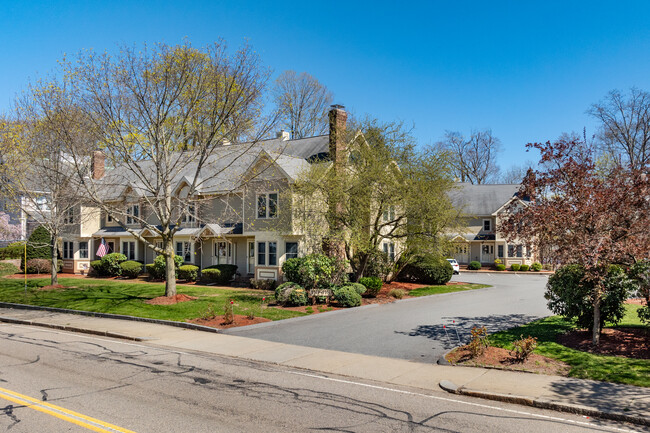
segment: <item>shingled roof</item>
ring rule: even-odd
[[[516,195],[519,190],[521,185],[517,184],[481,184],[459,183],[456,188],[450,192],[450,197],[455,208],[461,210],[463,214],[474,216],[485,216],[493,214]]]

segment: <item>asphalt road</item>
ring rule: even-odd
[[[90,336],[0,323],[0,431],[16,433],[88,431],[88,424],[98,431],[175,432],[299,432],[310,431],[367,432],[416,432],[433,431],[456,432],[562,432],[627,431],[625,425],[495,402],[489,402],[441,393],[425,393],[415,389],[399,388],[379,383],[357,382],[341,377],[319,375],[274,365],[172,350]],[[32,398],[28,405],[19,401]]]
[[[381,305],[374,305],[298,318],[226,330],[230,334],[271,341],[356,353],[426,362],[435,362],[448,351],[461,343],[468,343],[472,326],[486,326],[490,333],[505,329],[553,314],[547,309],[543,294],[548,276],[541,274],[524,275],[492,273],[465,273],[454,277],[453,281],[491,284],[489,288],[409,299]]]

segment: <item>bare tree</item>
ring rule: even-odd
[[[587,113],[599,120],[601,124],[598,136],[602,150],[607,153],[609,157],[615,158],[619,164],[628,163],[632,169],[641,169],[650,164],[650,93],[636,88],[631,88],[629,94],[625,95],[616,89],[612,91],[600,102],[591,106]]]
[[[437,144],[440,149],[448,152],[451,158],[454,175],[462,182],[469,182],[473,184],[481,184],[493,182],[498,178],[499,168],[496,162],[497,156],[501,149],[501,143],[499,139],[495,137],[490,129],[481,130],[476,130],[472,131],[469,137],[465,137],[461,132],[447,131],[443,140]]]
[[[176,295],[174,236],[186,221],[196,221],[199,201],[208,198],[200,195],[206,186],[225,189],[241,187],[238,179],[221,180],[218,175],[233,165],[242,163],[241,159],[253,145],[234,145],[242,135],[262,136],[267,132],[265,127],[255,135],[251,129],[261,109],[261,96],[268,78],[268,71],[260,67],[258,58],[247,45],[231,54],[223,43],[216,43],[199,50],[186,43],[178,46],[158,45],[142,49],[124,48],[117,55],[82,53],[73,61],[62,61],[66,76],[63,82],[45,88],[65,89],[66,97],[61,99],[66,112],[81,112],[80,118],[96,136],[93,142],[106,158],[108,168],[104,177],[95,172],[88,176],[88,159],[99,156],[94,149],[75,145],[75,139],[64,140],[63,144],[77,169],[78,187],[96,206],[147,247],[166,258],[166,296]]]
[[[283,125],[289,130],[292,139],[324,134],[328,126],[327,116],[328,108],[331,104],[333,99],[332,93],[314,77],[305,72],[298,74],[294,71],[290,70],[282,73],[276,80],[272,92],[275,103],[280,112]]]
[[[531,161],[527,161],[522,165],[516,164],[511,166],[505,171],[500,173],[499,181],[500,183],[509,184],[521,184],[529,169],[535,166]]]

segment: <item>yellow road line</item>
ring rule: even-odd
[[[107,432],[136,433],[131,431],[73,411],[45,402],[2,388],[0,388],[0,398],[10,401],[15,403],[53,416],[96,432],[106,433]]]

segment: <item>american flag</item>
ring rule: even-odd
[[[101,258],[102,257],[107,254],[108,250],[108,249],[105,241],[103,237],[101,240],[101,243],[96,253],[97,256]]]

